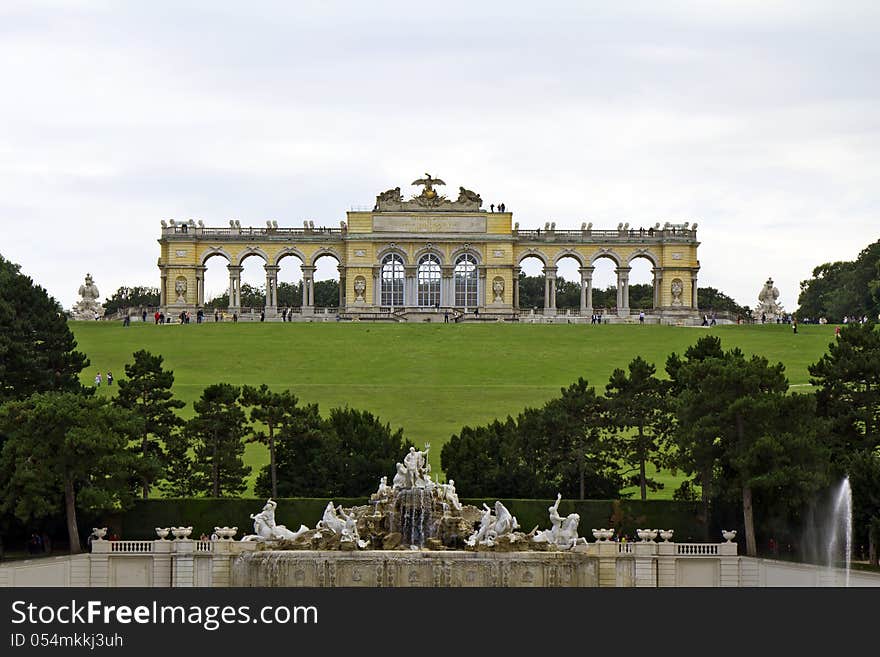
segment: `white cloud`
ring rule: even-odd
[[[85,1],[5,3],[0,7],[0,77],[5,95],[0,110],[0,253],[18,262],[67,306],[74,302],[80,277],[90,270],[106,294],[122,284],[157,284],[158,223],[161,218],[196,218],[221,226],[232,216],[255,226],[272,217],[284,225],[300,225],[304,218],[335,227],[349,206],[370,204],[378,191],[407,183],[425,170],[480,192],[487,202],[504,201],[524,228],[553,220],[561,227],[682,220],[700,222],[701,280],[752,306],[765,276],[773,275],[789,308],[794,308],[799,283],[820,262],[852,258],[877,235],[880,127],[877,79],[880,45],[874,36],[879,12],[872,3],[762,2],[594,3],[450,3],[429,11],[408,3],[272,3],[251,7],[195,2],[130,5]]]

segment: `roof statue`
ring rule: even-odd
[[[425,172],[424,177],[415,180],[410,184],[423,186],[421,193],[414,196],[409,200],[404,200],[399,187],[388,190],[377,195],[374,211],[379,212],[388,211],[395,212],[399,211],[420,212],[429,211],[452,212],[467,212],[480,211],[482,200],[478,194],[463,187],[459,187],[459,197],[453,201],[436,191],[435,186],[446,186],[444,181]]]

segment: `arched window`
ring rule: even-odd
[[[383,259],[381,273],[381,306],[403,306],[404,286],[404,268],[402,258],[396,254],[390,254]]]
[[[477,271],[476,262],[473,256],[469,254],[464,254],[457,259],[454,270],[455,292],[455,306],[477,307]]]
[[[418,268],[418,305],[424,307],[432,307],[440,303],[441,269],[439,259],[436,255],[428,254],[420,260]]]

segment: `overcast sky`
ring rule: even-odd
[[[298,227],[304,219],[335,228],[351,206],[371,206],[378,191],[407,184],[425,172],[444,178],[453,196],[459,185],[478,191],[487,203],[504,201],[524,229],[555,221],[558,228],[575,228],[590,220],[597,228],[684,221],[699,222],[701,281],[752,307],[767,275],[776,280],[784,307],[795,308],[799,284],[821,262],[853,258],[880,235],[880,6],[875,2],[501,2],[157,2],[4,0],[0,7],[0,254],[16,262],[68,308],[85,273],[91,272],[104,298],[122,284],[157,285],[160,219],[201,219],[208,225],[264,225],[267,219]],[[226,287],[222,263],[213,258],[208,292]],[[255,258],[245,281],[262,282]]]

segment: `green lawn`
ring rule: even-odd
[[[463,425],[478,425],[544,402],[581,375],[602,392],[612,369],[625,366],[636,354],[656,364],[661,373],[668,353],[682,352],[708,330],[722,337],[723,348],[738,346],[748,353],[761,353],[773,362],[782,360],[794,390],[810,386],[807,366],[822,356],[833,337],[834,326],[800,326],[798,336],[786,325],[712,327],[706,328],[624,325],[406,324],[328,323],[264,323],[165,325],[135,323],[124,329],[120,322],[71,322],[79,346],[92,362],[82,374],[83,383],[91,384],[98,370],[121,378],[134,350],[145,349],[165,356],[165,365],[176,373],[175,393],[188,404],[184,414],[192,415],[192,403],[206,385],[221,382],[291,388],[303,401],[319,403],[324,414],[333,406],[349,406],[369,410],[394,427],[402,426],[406,436],[418,444],[430,441],[432,467],[439,472],[440,446]],[[245,460],[256,469],[269,461],[265,446],[248,444]],[[676,478],[660,473],[668,488],[651,496],[669,499]],[[100,394],[111,394],[104,385]]]

